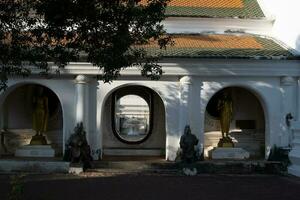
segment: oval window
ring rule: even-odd
[[[115,96],[115,103],[114,107],[115,113],[114,124],[114,128],[118,138],[122,140],[121,141],[129,143],[134,143],[141,142],[145,140],[149,134],[150,130],[150,104],[142,97],[138,95],[132,94],[128,94],[121,96]],[[146,99],[149,101],[151,99]]]

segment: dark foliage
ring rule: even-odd
[[[11,75],[17,75],[28,76],[31,72],[30,66],[38,67],[40,73],[47,75],[51,71],[50,64],[57,66],[56,73],[70,61],[77,61],[83,58],[87,61],[100,68],[101,72],[97,77],[105,82],[109,82],[115,79],[120,75],[120,71],[126,67],[137,66],[141,68],[141,74],[152,79],[158,79],[162,73],[162,69],[157,63],[158,57],[149,57],[143,47],[135,48],[139,45],[145,45],[151,40],[155,40],[161,48],[165,48],[171,41],[170,37],[166,36],[161,21],[165,18],[164,11],[169,0],[148,0],[147,3],[141,3],[141,0],[34,0],[4,0],[0,2],[0,63],[1,67],[0,76],[1,82],[0,91],[6,88],[7,79]]]
[[[287,168],[290,163],[291,163],[289,159],[288,152],[289,154],[289,150],[287,149],[283,149],[285,148],[277,147],[275,144],[271,149],[268,159],[268,161],[277,161],[282,163],[284,168]]]

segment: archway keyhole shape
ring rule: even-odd
[[[8,135],[6,140],[7,146],[10,152],[13,153],[15,149],[21,146],[29,144],[31,137],[36,133],[33,129],[33,115],[35,104],[34,100],[38,93],[42,93],[43,96],[47,98],[48,106],[47,125],[46,130],[44,134],[47,138],[47,142],[52,145],[55,150],[57,156],[61,156],[63,153],[63,115],[62,106],[60,101],[57,95],[49,88],[45,86],[38,84],[30,83],[13,86],[3,93],[4,98],[3,102],[1,106],[3,122],[2,127],[3,129],[7,130]]]
[[[127,85],[122,85],[113,89],[105,95],[104,102],[102,108],[102,120],[101,124],[102,134],[102,143],[104,155],[110,155],[106,152],[111,152],[115,149],[125,152],[128,155],[142,155],[137,152],[155,152],[156,156],[158,151],[161,155],[165,155],[166,141],[166,126],[165,107],[162,99],[154,90],[148,87],[140,85]]]
[[[220,90],[213,95],[208,102],[206,107],[205,118],[204,139],[205,153],[207,158],[209,157],[209,153],[215,146],[216,148],[219,141],[222,136],[221,132],[220,119],[220,100],[225,94],[229,94],[232,100],[232,106],[233,112],[232,119],[230,125],[229,135],[233,139],[235,146],[244,149],[250,153],[251,157],[256,158],[263,158],[265,154],[265,148],[266,122],[263,107],[259,99],[253,92],[245,88],[239,87],[228,87]]]

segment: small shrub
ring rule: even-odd
[[[282,163],[284,170],[286,170],[288,166],[288,165],[292,164],[291,163],[289,159],[288,154],[289,151],[286,149],[279,147],[278,148],[275,144],[271,149],[270,154],[268,158],[268,161],[277,161]]]
[[[15,175],[11,177],[10,184],[11,188],[9,194],[9,200],[21,200],[24,193],[24,179],[25,175]]]

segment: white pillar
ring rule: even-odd
[[[0,129],[1,131],[4,127],[4,109],[2,104],[0,104]]]
[[[190,125],[191,121],[191,110],[192,110],[191,106],[191,102],[192,82],[192,78],[189,76],[185,76],[180,79],[180,103],[179,122],[179,130],[182,136],[184,129],[186,125]]]
[[[75,124],[82,122],[86,131],[87,131],[88,134],[88,123],[87,125],[88,118],[87,120],[88,114],[87,116],[88,106],[88,77],[84,75],[78,75],[75,80],[76,96],[76,97],[75,104],[76,102],[75,109],[76,116],[75,121],[76,119]]]
[[[297,84],[297,88],[296,95],[297,93],[296,102],[297,100],[296,106],[297,108],[296,113],[297,111],[296,116],[296,120],[300,122],[300,77],[298,77]]]
[[[4,131],[5,127],[6,129],[5,125],[6,121],[5,122],[5,117],[7,109],[4,104],[5,100],[4,93],[4,91],[1,91],[0,94],[0,140],[2,140],[4,136],[2,135]],[[4,147],[2,145],[2,141],[0,141],[0,156],[1,158],[1,154],[4,153]]]
[[[297,94],[297,119],[292,124],[293,137],[292,144],[292,149],[289,154],[289,158],[290,158],[292,164],[291,165],[288,169],[288,171],[289,173],[300,177],[300,81],[298,77]]]
[[[197,149],[201,154],[202,152],[204,140],[203,142],[202,138],[203,132],[202,134],[201,120],[201,94],[202,84],[198,84],[198,82],[191,76],[185,76],[180,79],[180,105],[179,122],[179,126],[180,136],[184,133],[184,129],[186,125],[190,125],[191,130],[192,134],[196,135],[199,140],[199,142],[197,146]]]
[[[279,139],[280,145],[281,146],[287,146],[290,144],[291,140],[291,131],[290,127],[286,122],[286,118],[288,114],[289,114],[295,118],[296,112],[296,99],[297,97],[295,93],[295,87],[297,82],[294,77],[286,76],[281,78],[281,88],[283,89],[282,94],[282,131],[280,131]]]
[[[2,150],[3,150],[2,141],[1,142],[3,135],[2,137],[3,131],[3,117],[4,119],[3,114],[3,105],[1,104],[1,100],[0,103],[0,158],[2,153],[3,153]],[[1,92],[0,94],[1,96]]]
[[[200,151],[199,153],[203,153],[202,151],[204,150],[205,130],[205,119],[206,107],[202,106],[203,104],[203,99],[201,95],[203,94],[203,82],[201,81],[198,86],[197,91],[199,91],[195,94],[197,94],[197,100],[195,104],[196,105],[194,111],[198,113],[195,116],[197,125],[196,125],[199,137],[199,141],[198,148]]]

